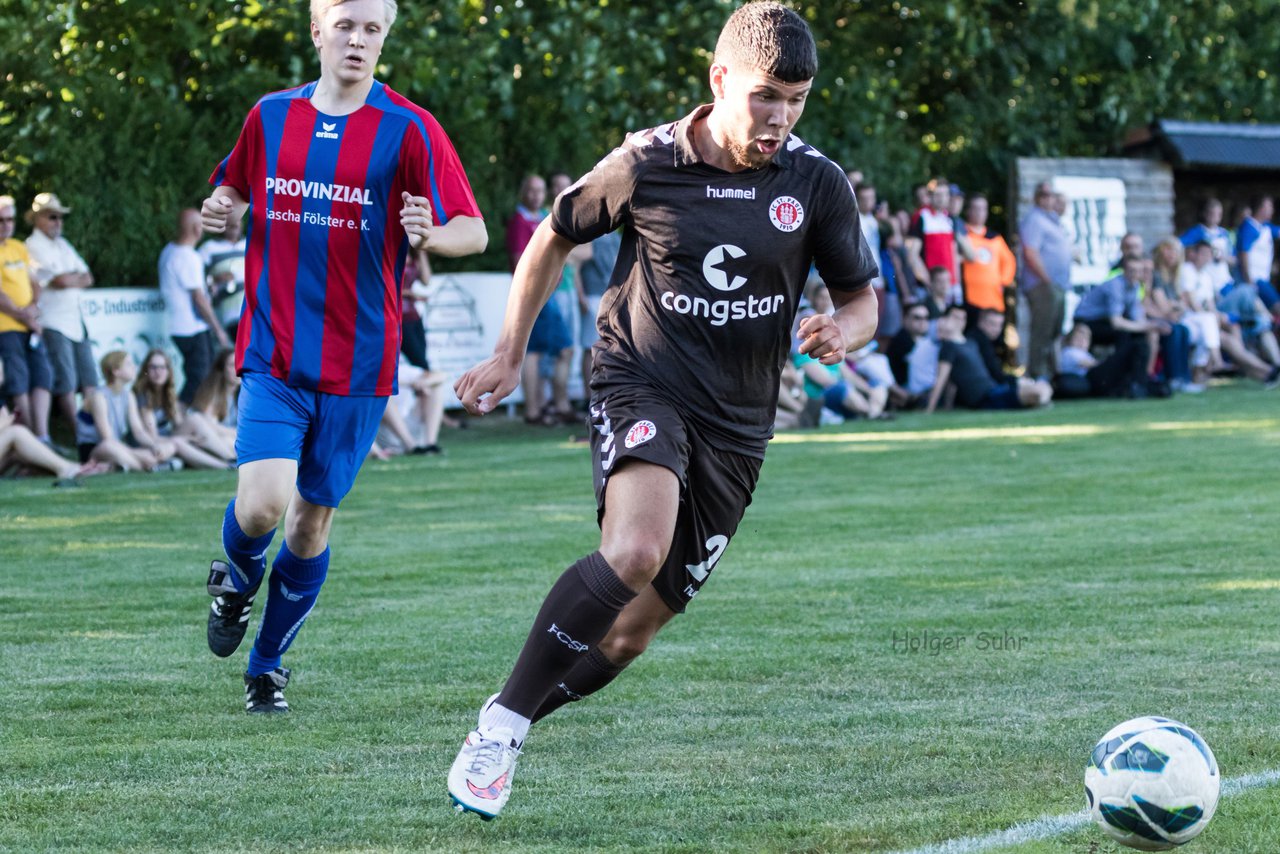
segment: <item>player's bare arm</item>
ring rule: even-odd
[[[404,192],[402,196],[401,224],[409,238],[411,247],[416,251],[425,250],[437,255],[448,257],[458,257],[483,252],[487,246],[488,235],[483,220],[477,217],[455,216],[442,226],[435,226],[429,199]]]
[[[468,412],[479,415],[492,411],[519,384],[519,372],[535,319],[559,283],[564,264],[575,244],[552,231],[549,220],[544,220],[537,228],[517,266],[508,300],[504,322],[493,355],[466,372],[454,385],[455,393]]]
[[[833,289],[829,291],[836,310],[833,315],[815,314],[803,319],[797,332],[803,340],[798,352],[811,356],[825,365],[839,364],[848,352],[862,348],[874,337],[878,321],[878,301],[872,287],[864,287],[854,292],[845,292]]]
[[[228,219],[233,217],[238,219],[244,216],[248,204],[237,190],[228,186],[218,186],[204,202],[201,209],[201,222],[205,231],[219,234],[224,232]]]

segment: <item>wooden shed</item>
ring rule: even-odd
[[[1167,163],[1173,171],[1176,196],[1173,220],[1179,232],[1196,223],[1202,203],[1209,198],[1218,198],[1224,205],[1223,224],[1230,228],[1237,227],[1243,210],[1257,194],[1280,196],[1280,125],[1198,122],[1161,119],[1128,134],[1124,147],[1125,154]]]

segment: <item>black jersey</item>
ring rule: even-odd
[[[879,270],[861,231],[855,198],[842,169],[792,134],[766,167],[730,173],[703,162],[693,142],[692,124],[712,109],[705,104],[678,122],[635,133],[555,201],[551,223],[557,235],[584,244],[623,225],[622,247],[599,313],[600,340],[595,344],[591,388],[598,395],[620,386],[639,384],[652,388],[685,411],[713,446],[757,457],[763,456],[774,418],[780,374],[791,349],[791,329],[803,288],[813,263],[829,288],[851,292],[867,286]]]

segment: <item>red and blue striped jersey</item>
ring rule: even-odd
[[[441,226],[454,216],[481,216],[457,153],[433,115],[376,80],[363,107],[345,117],[320,114],[309,100],[317,83],[264,96],[250,111],[234,149],[212,174],[210,184],[234,187],[250,204],[250,224],[245,266],[246,295],[236,341],[236,370],[269,372],[292,386],[340,395],[383,396],[395,393],[400,334],[401,278],[410,242],[400,223],[401,191],[430,198],[434,223]]]

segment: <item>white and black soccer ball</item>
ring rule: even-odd
[[[1151,716],[1132,719],[1109,730],[1095,746],[1085,773],[1085,789],[1090,815],[1106,834],[1126,846],[1145,851],[1164,851],[1183,844],[1200,834],[1215,813],[1220,791],[1220,773],[1214,754],[1201,736],[1184,724],[1167,718]]]

